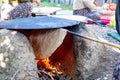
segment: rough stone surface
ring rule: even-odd
[[[0,80],[38,80],[37,68],[35,62],[33,51],[33,50],[26,37],[22,34],[16,31],[9,30],[3,29],[1,29],[0,32]]]
[[[86,39],[75,36],[74,37],[74,50],[76,61],[74,69],[73,78],[73,80],[111,80],[112,78],[112,74],[114,66],[116,59],[114,58],[118,58],[119,53],[118,53],[111,49],[111,47],[104,45],[103,44],[88,40],[86,40]],[[79,26],[79,30],[78,32],[82,35],[89,37],[96,38],[94,39],[99,39],[99,37],[106,39],[104,40],[111,40],[109,41],[113,40],[108,39],[109,36],[106,35],[106,32],[109,31],[110,31],[110,29],[101,27],[99,26],[94,25],[88,26],[90,25],[84,25],[84,24]],[[113,31],[112,29],[111,31]],[[105,37],[107,36],[107,38]]]

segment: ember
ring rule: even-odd
[[[59,48],[48,58],[37,60],[36,61],[39,71],[38,72],[39,76],[41,80],[69,80],[73,79],[71,77],[73,72],[74,62],[73,46],[72,41],[71,35],[67,35],[65,39]],[[72,44],[69,44],[70,43]]]
[[[45,69],[49,71],[49,70],[54,71],[55,71],[59,72],[59,70],[60,72],[59,67],[56,67],[50,64],[50,62],[49,58],[47,58],[45,59],[37,60],[37,64],[39,69],[42,70],[40,69]],[[58,66],[60,66],[60,63],[58,63]],[[62,72],[61,71],[61,73],[62,73]]]
[[[70,77],[66,74],[64,73],[66,72],[61,71],[59,68],[59,66],[62,64],[58,63],[57,67],[54,66],[50,64],[50,62],[49,58],[45,58],[47,59],[37,60],[36,61],[38,66],[39,72],[38,70],[38,74],[41,80],[45,80],[43,79],[47,80],[45,79],[56,80],[61,80],[65,79],[66,80],[70,80]]]

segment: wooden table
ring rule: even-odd
[[[32,13],[34,13],[36,15],[55,15],[57,11],[60,11],[62,9],[58,7],[40,7],[38,8],[37,6],[35,9],[34,7]]]

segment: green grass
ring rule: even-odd
[[[64,10],[72,10],[72,5],[62,4],[58,4],[46,2],[41,2],[41,6],[39,7],[46,7],[44,6],[51,7],[60,7]],[[36,4],[34,3],[35,8],[36,6]]]
[[[49,7],[60,7],[64,10],[72,10],[72,5],[62,4],[49,3],[48,0],[43,0],[45,1],[41,1],[41,6],[40,7],[48,6]],[[0,0],[0,5],[2,1],[3,0]],[[36,4],[34,3],[35,8],[36,6]]]

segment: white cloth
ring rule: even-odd
[[[35,31],[34,30],[31,34],[33,35],[30,36],[30,40],[35,53],[36,59],[42,59],[50,57],[54,52],[62,43],[65,37],[67,32],[65,30],[59,29],[54,29],[50,30],[43,30],[39,31],[41,30]]]
[[[93,10],[97,7],[96,6],[93,2],[93,0],[74,0],[73,5],[73,10],[77,10],[85,8],[89,8],[89,9]]]

